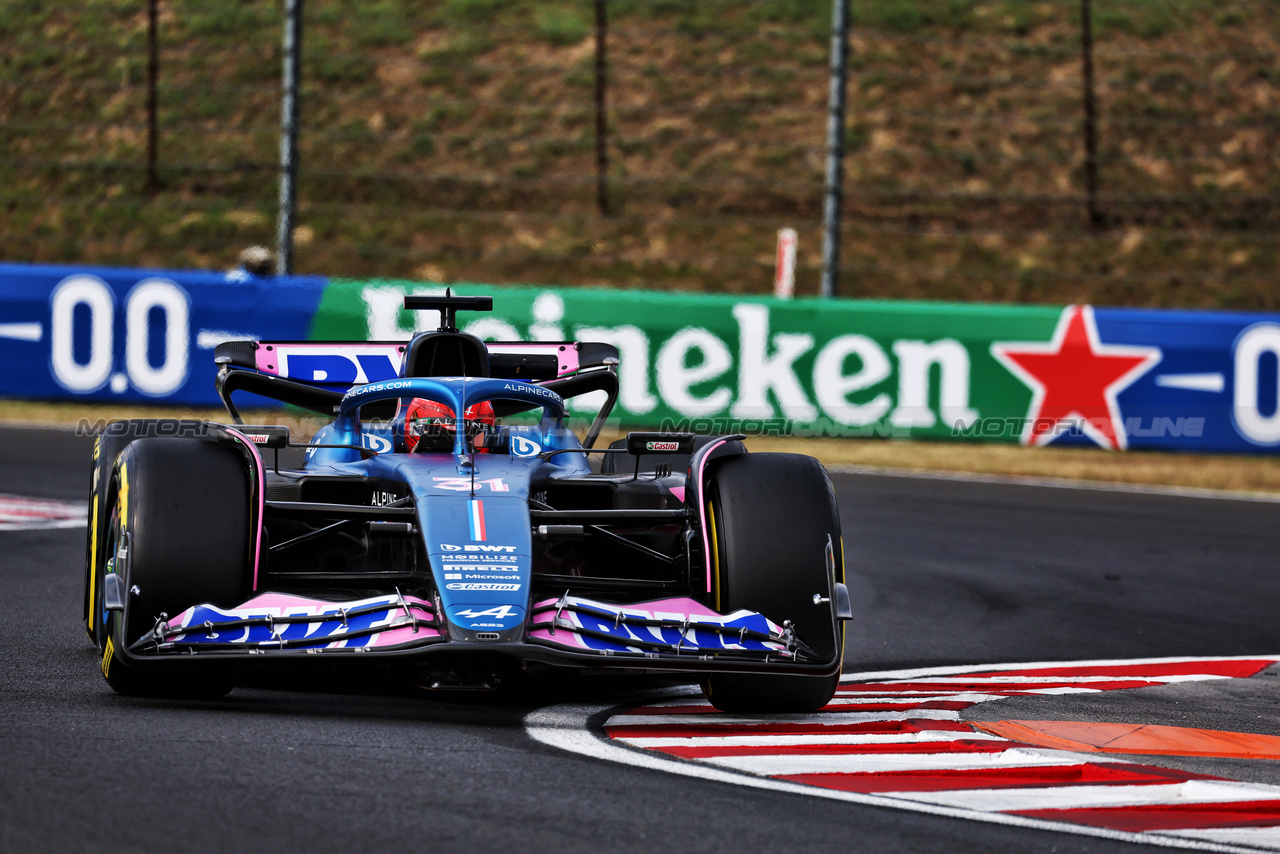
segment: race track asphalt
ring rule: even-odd
[[[84,530],[0,532],[0,758],[0,853],[43,849],[73,852],[382,851],[407,848],[428,851],[736,851],[1014,852],[1151,850],[1122,843],[894,811],[743,788],[600,762],[538,745],[527,736],[521,722],[527,711],[547,703],[624,701],[635,681],[608,679],[557,680],[501,696],[440,697],[348,684],[255,682],[219,702],[145,702],[118,697],[104,684],[80,621]],[[849,631],[846,670],[924,665],[1149,656],[1280,653],[1275,606],[1280,589],[1280,505],[860,475],[836,475],[856,618]],[[0,428],[0,493],[84,501],[91,441],[60,430]]]

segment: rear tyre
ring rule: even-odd
[[[102,583],[96,584],[98,614],[104,615],[108,633],[101,669],[112,689],[127,696],[211,698],[222,697],[233,688],[232,674],[225,667],[189,660],[140,666],[125,662],[115,644],[130,645],[152,629],[162,612],[172,619],[187,608],[204,602],[228,608],[242,603],[249,592],[249,468],[240,451],[201,440],[148,438],[132,442],[119,456],[109,491],[111,529],[107,534],[103,572],[124,571],[127,599],[123,626],[121,611],[103,612]]]
[[[778,624],[791,620],[797,637],[822,658],[842,658],[843,631],[836,631],[831,603],[815,604],[814,594],[833,599],[832,581],[843,581],[840,521],[833,488],[823,467],[813,458],[795,454],[746,454],[726,459],[714,473],[709,492],[708,523],[713,565],[712,605],[722,614],[743,608],[760,612]],[[808,712],[827,705],[839,683],[839,671],[830,676],[805,676],[714,673],[703,680],[703,693],[716,708],[729,712]],[[827,562],[827,542],[832,543],[836,578],[832,578]]]

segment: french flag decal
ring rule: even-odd
[[[472,499],[469,503],[469,515],[471,538],[474,541],[486,541],[486,529],[483,505],[483,501],[478,499]]]

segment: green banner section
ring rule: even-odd
[[[493,296],[493,313],[459,315],[459,327],[488,340],[603,341],[619,348],[621,393],[615,414],[628,426],[720,432],[794,432],[798,434],[979,439],[1018,442],[1015,426],[990,435],[984,425],[1027,415],[1031,390],[991,355],[993,341],[1048,341],[1062,313],[1062,307],[920,302],[798,299],[790,302],[770,298],[607,289],[526,287],[463,284],[452,286],[455,294]],[[327,286],[310,333],[314,340],[401,340],[438,324],[437,312],[408,312],[400,307],[406,294],[443,294],[445,287],[407,281],[338,279]]]

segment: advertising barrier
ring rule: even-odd
[[[621,392],[615,413],[623,425],[656,429],[796,435],[887,437],[1219,452],[1272,452],[1280,447],[1280,314],[892,301],[794,299],[623,290],[619,289],[454,285],[455,293],[495,297],[493,313],[459,315],[460,326],[488,340],[603,341],[619,347]],[[284,340],[403,340],[440,322],[436,313],[403,311],[405,294],[441,294],[445,287],[406,281],[252,277],[248,275],[0,264],[0,397],[215,405],[213,346],[236,337]],[[352,366],[351,373],[372,381],[394,376],[398,366],[385,356]],[[585,397],[572,403],[580,415],[599,404]]]
[[[615,344],[621,353],[619,415],[629,425],[698,431],[915,438],[1197,451],[1268,452],[1280,447],[1279,374],[1280,316],[1249,313],[891,301],[794,299],[580,288],[566,289],[459,285],[454,292],[495,296],[495,310],[460,324],[473,333],[492,340],[595,340]],[[333,280],[326,290],[311,332],[315,338],[402,339],[438,323],[435,313],[402,310],[405,293],[444,293],[440,288],[413,282]]]
[[[325,285],[325,279],[301,277],[257,279],[243,273],[229,273],[0,264],[0,397],[217,405],[219,401],[214,389],[213,348],[223,340],[264,337],[306,338]]]

